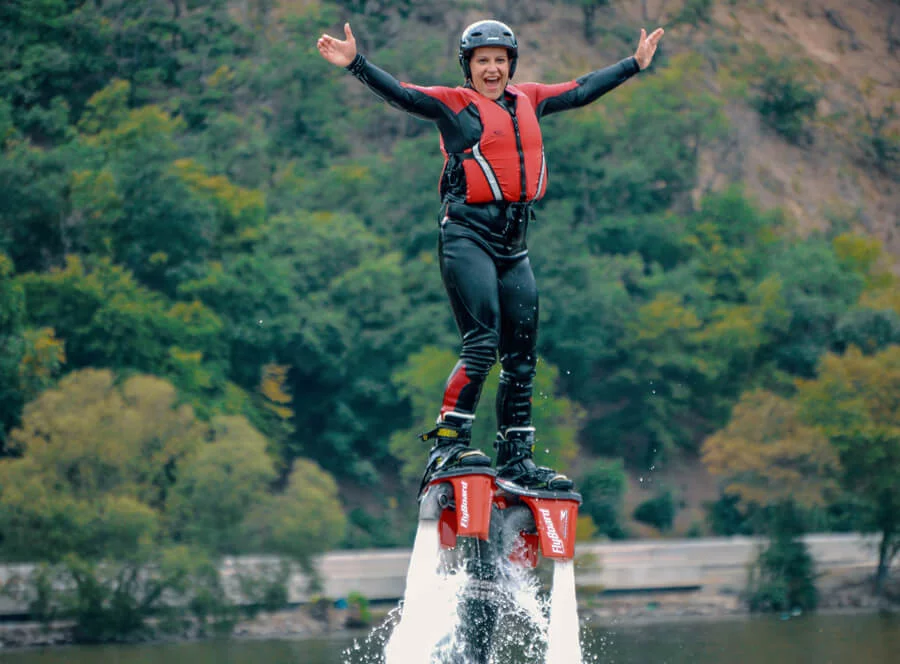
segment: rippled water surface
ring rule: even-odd
[[[684,622],[638,626],[607,627],[585,631],[585,661],[616,664],[801,664],[806,662],[818,664],[886,664],[900,661],[900,616],[864,615],[812,615],[786,620],[770,617],[722,621]],[[377,639],[345,638],[286,641],[221,641],[179,644],[102,647],[70,647],[38,651],[0,652],[0,662],[8,664],[374,664],[380,661],[377,654]],[[512,654],[495,664],[521,664],[521,659]]]

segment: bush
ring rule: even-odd
[[[633,518],[638,521],[652,526],[663,532],[670,530],[674,523],[676,508],[674,496],[671,490],[665,489],[654,497],[639,504],[634,511]]]
[[[581,479],[579,485],[583,500],[581,512],[589,516],[597,528],[597,533],[613,539],[621,539],[625,537],[625,533],[620,522],[620,518],[626,485],[626,477],[623,463],[621,459],[607,461],[599,460],[592,465]]]
[[[811,134],[808,125],[816,116],[818,102],[823,93],[804,67],[785,58],[776,61],[764,55],[757,61],[756,95],[752,102],[767,124],[787,140],[796,144],[810,142]]]
[[[748,606],[753,611],[788,611],[797,609],[812,610],[817,606],[818,594],[815,584],[814,561],[804,541],[793,537],[785,537],[773,540],[766,549],[761,552],[754,566],[751,570],[748,585]]]
[[[897,129],[898,113],[893,101],[887,105],[879,114],[868,110],[857,118],[856,125],[858,144],[865,159],[883,173],[888,174],[895,172],[900,162],[900,130]]]
[[[705,503],[707,524],[713,534],[721,536],[750,535],[755,533],[754,520],[755,511],[752,505],[742,510],[740,504],[742,499],[736,494],[723,494],[716,500]]]
[[[772,512],[772,534],[769,544],[759,555],[749,574],[747,592],[748,607],[753,611],[787,611],[816,609],[818,594],[815,584],[815,564],[806,544],[800,537],[802,529],[801,514],[791,505],[779,505]]]
[[[229,633],[239,617],[238,608],[226,593],[216,567],[200,553],[179,547],[174,547],[165,551],[124,561],[91,561],[73,554],[65,557],[61,563],[40,565],[26,576],[4,586],[4,593],[29,606],[29,613],[45,624],[58,620],[72,621],[74,642],[90,644],[113,642],[129,642],[167,633],[183,632],[188,625],[194,624],[200,633]]]
[[[350,614],[346,622],[347,628],[355,628],[368,627],[372,621],[372,616],[368,599],[360,593],[356,592],[351,592],[348,596],[347,601],[349,608]]]
[[[258,610],[275,611],[285,608],[289,603],[289,584],[292,571],[292,566],[290,561],[274,559],[255,560],[251,563],[235,563],[235,575],[237,589],[245,605],[245,611],[251,616],[255,615]]]

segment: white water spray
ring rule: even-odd
[[[413,662],[429,663],[440,642],[446,643],[448,635],[454,633],[457,620],[456,605],[461,579],[453,575],[445,575],[440,572],[440,551],[437,520],[420,520],[418,526],[410,561],[400,619],[384,649],[385,664],[409,664]]]
[[[410,561],[403,601],[384,624],[373,630],[364,644],[355,643],[345,654],[344,664],[460,664],[467,660],[472,643],[458,641],[469,637],[467,626],[460,623],[463,597],[470,597],[470,576],[449,561],[440,548],[437,519],[424,518],[419,521]],[[553,583],[549,598],[540,591],[540,583],[533,570],[512,563],[503,555],[495,561],[497,573],[490,599],[497,613],[491,651],[485,655],[490,664],[582,664],[573,560],[553,560]],[[467,555],[460,549],[455,555]]]
[[[579,626],[575,588],[574,565],[573,560],[558,560],[554,562],[553,585],[550,600],[550,614],[547,638],[548,644],[545,664],[570,664],[583,662],[579,638]]]
[[[424,521],[419,524],[403,601],[384,624],[375,629],[363,644],[356,643],[344,653],[343,664],[441,664],[460,662],[459,655],[465,651],[465,645],[456,641],[459,635],[459,602],[469,578],[463,571],[449,574],[442,567],[435,521]],[[496,629],[490,660],[491,664],[579,664],[583,662],[574,585],[574,566],[572,561],[554,561],[553,587],[549,598],[543,595],[537,578],[531,570],[502,561],[503,569],[495,597],[498,609]],[[594,655],[588,661],[597,662]]]

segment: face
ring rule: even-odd
[[[474,50],[469,62],[472,84],[476,91],[494,101],[501,97],[509,79],[510,58],[506,49],[502,47],[479,47]]]

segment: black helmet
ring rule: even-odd
[[[518,52],[518,46],[516,37],[512,29],[502,22],[494,20],[482,20],[470,25],[464,30],[460,39],[459,54],[459,61],[467,80],[471,78],[471,73],[469,62],[473,50],[479,47],[499,46],[507,49],[510,59],[509,79],[513,77],[516,68]]]

